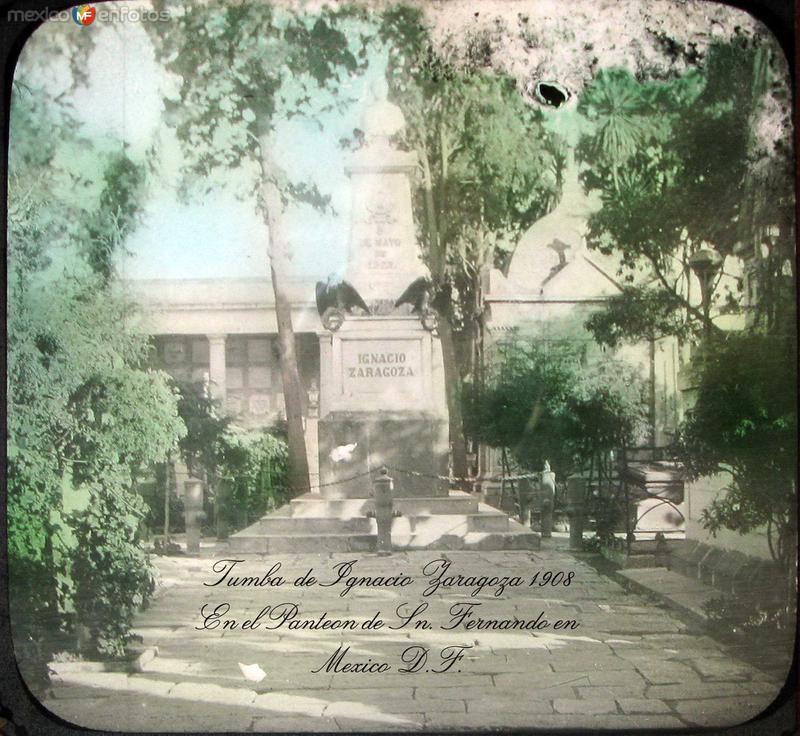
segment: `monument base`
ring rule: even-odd
[[[368,498],[371,490],[369,471],[386,466],[394,482],[393,496],[405,498],[448,496],[448,482],[442,478],[447,476],[449,443],[447,421],[423,412],[331,412],[318,423],[321,492],[327,498]]]

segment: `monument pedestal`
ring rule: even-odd
[[[369,472],[386,465],[394,482],[394,495],[403,498],[448,496],[448,482],[444,480],[448,472],[447,440],[448,428],[446,421],[424,413],[411,411],[406,413],[346,412],[333,412],[319,422],[319,434],[321,481],[320,493],[326,498],[367,498],[371,493]],[[344,462],[332,462],[330,455],[336,447],[357,443],[351,460]]]
[[[387,465],[394,480],[394,492],[397,497],[447,496],[449,484],[439,476],[447,476],[449,445],[442,359],[438,340],[413,316],[385,316],[381,317],[349,317],[338,331],[320,336],[321,377],[319,434],[321,491],[324,496],[334,498],[366,498],[371,493],[368,472]]]

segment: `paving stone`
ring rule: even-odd
[[[339,729],[345,732],[358,732],[365,731],[370,732],[409,731],[422,730],[425,722],[425,716],[421,713],[415,714],[407,714],[402,721],[394,722],[376,721],[339,717],[334,719]]]
[[[617,702],[620,708],[624,713],[633,714],[647,714],[668,713],[672,712],[669,706],[664,701],[655,699],[645,698],[618,698]]]
[[[168,697],[204,703],[213,703],[221,705],[249,705],[256,698],[256,693],[250,689],[220,686],[215,684],[182,682],[174,686],[168,693]]]
[[[473,732],[480,730],[504,728],[531,729],[539,729],[544,720],[553,718],[552,714],[526,713],[522,712],[502,713],[493,713],[438,714],[431,715],[425,722],[425,730],[460,730]]]
[[[500,691],[494,687],[467,687],[462,689],[457,689],[447,688],[437,689],[435,693],[428,688],[415,688],[415,698],[423,700],[434,697],[438,700],[459,700],[467,702],[496,695]]]
[[[623,685],[591,686],[586,687],[578,686],[576,690],[579,697],[589,699],[604,698],[617,699],[621,697],[644,697],[647,686],[643,684],[639,686]]]
[[[131,693],[149,694],[166,697],[169,692],[177,683],[171,680],[153,679],[149,677],[140,675],[136,675],[131,677],[129,681],[129,689]]]
[[[300,716],[285,717],[281,716],[272,716],[268,718],[259,717],[252,720],[252,725],[249,730],[258,733],[268,732],[283,733],[316,732],[340,732],[339,724],[333,718],[316,718]]]
[[[644,596],[630,593],[559,549],[534,552],[444,552],[454,571],[489,576],[536,568],[575,569],[578,584],[557,590],[508,589],[503,596],[473,597],[456,589],[428,598],[430,620],[440,621],[455,601],[481,601],[483,618],[529,617],[531,612],[578,619],[581,628],[574,632],[463,630],[349,632],[312,630],[194,632],[200,604],[220,599],[218,591],[202,587],[211,563],[205,561],[192,573],[177,565],[174,586],[136,621],[146,646],[159,645],[160,653],[140,674],[101,672],[63,673],[44,699],[45,705],[82,717],[80,725],[113,730],[121,723],[137,731],[171,730],[272,732],[470,730],[492,727],[623,731],[638,728],[680,728],[687,723],[715,726],[742,713],[754,715],[775,697],[781,683],[736,659],[734,650],[689,627]],[[343,598],[333,589],[231,589],[224,592],[234,611],[249,615],[270,602],[299,601],[304,617],[327,616],[363,620],[379,610],[385,620],[400,600],[414,601],[422,586],[410,591],[358,590]],[[412,643],[431,647],[432,654],[449,645],[474,645],[456,672],[399,674],[400,653]],[[350,643],[355,660],[388,661],[395,669],[386,674],[312,673],[343,642]],[[287,579],[311,568],[328,574],[338,562],[354,559],[353,552],[336,555],[282,555]],[[416,574],[431,553],[394,554],[388,563],[392,569]],[[359,561],[359,575],[385,574],[387,559],[369,555]],[[268,676],[256,684],[243,679],[237,662],[260,663]],[[272,557],[252,560],[255,571],[272,565]]]
[[[588,674],[589,682],[592,686],[617,685],[622,685],[632,687],[640,687],[646,684],[642,676],[636,670],[631,669],[627,670],[612,670],[601,672],[591,672]]]
[[[56,686],[49,688],[47,696],[41,700],[48,701],[51,697],[57,700],[72,699],[79,699],[84,698],[89,700],[119,695],[119,691],[115,690],[95,688],[93,687],[69,684]]]
[[[755,674],[753,668],[741,664],[730,660],[730,658],[721,657],[719,658],[694,658],[688,661],[691,665],[702,677],[715,680],[722,680],[729,681],[750,679]]]
[[[54,675],[50,678],[53,684],[66,686],[75,685],[105,690],[118,691],[127,691],[129,675],[125,673],[78,671]]]
[[[555,672],[585,672],[621,670],[626,670],[633,671],[633,665],[624,659],[616,656],[612,656],[600,658],[578,657],[565,657],[555,656],[551,666]]]
[[[687,665],[674,662],[651,662],[637,662],[636,667],[639,672],[652,684],[670,684],[677,683],[687,685],[691,683],[700,681],[698,674],[693,668]]]
[[[692,684],[666,685],[655,685],[650,687],[647,692],[648,697],[666,700],[696,700],[716,697],[737,696],[745,697],[749,695],[772,694],[772,697],[776,697],[779,691],[779,687],[765,683],[760,682],[748,683],[741,683],[703,682]]]
[[[553,713],[551,701],[538,698],[535,692],[528,697],[496,697],[488,696],[483,699],[466,702],[466,712],[476,714],[536,714]]]
[[[74,724],[88,728],[118,732],[121,727],[128,731],[146,731],[219,732],[244,730],[249,728],[253,715],[246,709],[229,707],[220,710],[219,706],[201,702],[181,703],[179,707],[165,709],[163,700],[121,696],[112,701],[61,701],[65,707],[59,709],[56,714]]]
[[[253,699],[252,706],[260,711],[270,711],[279,715],[293,714],[316,717],[320,717],[330,704],[329,700],[313,695],[289,695],[280,692],[259,694]]]
[[[361,674],[352,675],[344,673],[333,675],[330,687],[334,690],[340,689],[345,690],[355,688],[362,688],[366,685],[383,688],[393,691],[398,686],[405,687],[412,683],[414,687],[437,689],[446,689],[464,687],[478,687],[489,688],[493,686],[492,675],[486,674],[481,675],[461,674],[449,675],[403,674],[390,673],[370,676]]]
[[[367,723],[391,726],[408,726],[420,720],[413,710],[399,713],[389,712],[380,706],[367,704],[356,701],[340,701],[328,704],[324,711],[324,715],[329,718],[355,720]],[[416,713],[422,712],[419,708]],[[461,712],[465,712],[462,708]]]
[[[630,728],[646,730],[653,730],[657,729],[670,730],[684,729],[685,725],[679,718],[668,714],[638,715],[629,718],[630,726],[627,726],[622,723],[612,726],[604,724],[597,727],[599,728]],[[601,722],[606,719],[601,719]],[[609,719],[614,717],[608,717]]]
[[[553,708],[557,713],[568,714],[608,714],[617,712],[616,702],[612,699],[556,699],[553,703]]]
[[[757,716],[771,704],[772,698],[738,696],[707,699],[688,700],[675,703],[674,707],[678,714],[688,722],[701,726],[710,726],[721,727],[741,724]]]

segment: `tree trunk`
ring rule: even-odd
[[[459,393],[459,388],[461,383],[452,328],[446,315],[440,315],[438,329],[442,351],[446,395],[449,419],[449,433],[452,451],[452,462],[454,475],[458,478],[464,478],[468,476],[467,453],[464,431],[462,410]]]
[[[452,327],[448,314],[440,314],[438,329],[442,352],[446,398],[449,422],[449,436],[451,447],[453,473],[458,478],[466,478],[468,473],[467,454],[459,392],[461,381]],[[445,278],[445,247],[441,242],[434,197],[430,162],[426,151],[423,147],[418,153],[423,171],[429,255],[429,266],[434,287],[441,288]]]
[[[656,360],[655,339],[652,335],[649,339],[649,381],[648,404],[648,416],[650,440],[651,447],[655,448],[657,436],[656,427]]]
[[[289,246],[282,226],[283,202],[275,180],[276,168],[269,155],[269,143],[266,138],[261,138],[262,184],[262,201],[269,230],[269,257],[280,351],[280,363],[288,433],[288,479],[290,495],[295,496],[311,488],[303,422],[305,412],[306,396],[301,383],[296,354],[295,338],[292,322],[290,299],[283,285],[289,256]]]
[[[295,340],[291,316],[291,305],[289,299],[281,285],[280,278],[271,257],[271,275],[275,300],[275,306],[280,348],[280,362],[288,431],[289,478],[290,494],[295,496],[311,488],[303,422],[305,402],[305,394],[300,380],[295,347]]]

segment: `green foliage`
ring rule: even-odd
[[[624,286],[621,294],[610,297],[603,310],[595,312],[587,320],[585,325],[599,344],[614,347],[626,341],[656,339],[667,336],[688,337],[689,331],[681,313],[682,302],[674,294],[667,291],[633,286]]]
[[[231,426],[226,429],[219,438],[217,464],[223,501],[223,512],[229,523],[238,528],[285,503],[290,497],[287,479],[287,466],[288,454],[286,442],[267,430],[246,430]]]
[[[797,416],[796,407],[797,354],[794,336],[781,337],[761,334],[733,333],[705,349],[699,368],[699,384],[696,404],[688,413],[681,431],[679,446],[684,461],[693,478],[726,470],[733,476],[728,490],[703,511],[703,524],[713,532],[723,527],[744,533],[766,524],[770,534],[774,557],[785,563],[793,552],[796,527]]]
[[[494,363],[495,368],[482,387],[473,386],[466,394],[465,409],[466,426],[469,435],[491,446],[509,448],[523,467],[540,469],[547,460],[562,476],[588,466],[593,457],[634,443],[643,428],[645,413],[641,380],[630,367],[610,358],[602,359],[590,365],[582,364],[583,348],[571,342],[527,342],[515,340],[500,346]]]
[[[595,124],[593,131],[585,135],[578,147],[578,157],[591,166],[583,175],[584,185],[601,193],[603,208],[589,218],[588,246],[604,253],[621,250],[623,282],[641,284],[612,301],[608,313],[588,324],[601,341],[638,340],[644,335],[672,334],[680,337],[714,330],[690,293],[689,255],[710,243],[723,256],[731,255],[739,243],[750,249],[769,237],[773,261],[761,280],[773,306],[759,305],[774,319],[791,301],[792,283],[777,291],[773,287],[776,275],[791,262],[793,237],[788,150],[758,137],[756,128],[769,100],[777,99],[781,82],[768,48],[741,39],[727,44],[712,44],[702,64],[668,83],[640,81],[624,70],[603,70],[582,94],[578,109]]]
[[[103,187],[100,195],[98,208],[90,219],[86,249],[86,259],[91,268],[107,281],[111,278],[115,271],[115,259],[122,253],[124,240],[137,223],[140,212],[141,191],[144,183],[144,169],[123,153],[111,157],[103,176]]]
[[[205,386],[197,382],[180,382],[178,386],[179,395],[178,412],[187,428],[187,433],[179,442],[180,454],[190,473],[199,476],[205,471],[213,475],[216,471],[218,444],[230,423],[229,419],[220,413],[217,404],[209,394]]]
[[[126,560],[144,574],[147,570],[134,535],[116,519],[137,506],[138,498],[131,488],[136,476],[145,465],[162,459],[185,430],[177,414],[177,395],[169,388],[165,374],[140,368],[147,348],[146,339],[121,331],[130,309],[92,276],[79,279],[62,279],[58,289],[38,287],[10,289],[8,361],[9,368],[8,447],[9,457],[8,512],[10,565],[26,569],[31,562],[42,566],[53,582],[57,573],[74,581],[69,591],[53,591],[52,597],[62,608],[73,592],[77,600],[92,600],[102,571],[90,568],[90,562],[114,563],[115,575]],[[105,651],[118,651],[122,643],[117,633],[130,624],[129,587],[124,576],[119,576],[119,586],[110,598],[120,610],[93,614],[92,630],[103,639]],[[63,494],[70,489],[88,490],[94,499],[93,510],[67,515],[63,509]],[[38,609],[38,600],[15,598],[20,612]],[[87,611],[75,604],[79,618]],[[91,556],[79,565],[82,554]],[[113,576],[106,585],[115,586]]]
[[[790,640],[794,626],[794,613],[778,595],[770,599],[755,600],[732,596],[709,599],[703,606],[710,623],[724,634],[745,637],[749,645],[758,642],[759,647],[771,646],[778,647],[787,654],[787,665],[790,658],[787,645]]]
[[[703,336],[702,357],[693,361],[700,386],[681,433],[681,455],[694,478],[724,470],[731,474],[730,488],[703,511],[702,522],[713,533],[724,527],[744,533],[766,524],[774,557],[786,563],[796,535],[795,513],[796,425],[795,396],[796,352],[790,156],[784,141],[765,140],[758,127],[766,114],[774,130],[780,121],[769,107],[781,99],[781,77],[769,47],[739,39],[727,44],[713,44],[697,69],[670,83],[658,84],[637,80],[623,70],[603,71],[584,93],[579,108],[596,123],[594,132],[581,141],[578,155],[592,166],[584,175],[585,185],[602,193],[603,208],[589,219],[588,245],[604,253],[621,249],[624,291],[585,324],[599,342],[612,346],[621,342],[672,336],[684,339]],[[723,256],[743,254],[751,257],[750,274],[757,288],[748,333],[723,335],[691,295],[690,255],[710,244]],[[726,305],[716,296],[719,313],[739,310],[739,297],[730,291]]]
[[[128,330],[133,308],[108,280],[114,248],[107,249],[106,272],[86,259],[91,232],[106,233],[104,218],[110,211],[132,225],[136,208],[135,189],[141,179],[133,162],[109,156],[82,138],[70,113],[35,86],[18,77],[12,106],[9,184],[7,365],[8,539],[11,608],[14,612],[15,639],[35,676],[56,649],[66,648],[62,637],[74,633],[70,622],[90,628],[93,647],[111,655],[121,652],[136,604],[144,599],[148,566],[134,533],[143,508],[133,489],[136,477],[146,465],[163,460],[185,430],[177,414],[177,398],[164,373],[146,370],[147,339]],[[79,153],[92,162],[83,171],[72,155]]]
[[[367,27],[365,10],[355,6],[304,8],[245,2],[229,8],[213,8],[192,3],[169,4],[170,24],[147,24],[157,57],[175,77],[178,92],[164,103],[183,148],[186,165],[182,191],[188,197],[194,184],[211,191],[222,179],[242,198],[252,203],[270,229],[270,245],[268,251],[280,339],[285,357],[281,364],[286,413],[289,423],[290,470],[295,486],[308,485],[308,469],[302,421],[304,397],[293,349],[294,339],[289,300],[284,285],[293,253],[285,232],[285,216],[291,204],[304,203],[323,210],[330,200],[312,181],[293,181],[280,164],[271,137],[279,123],[303,114],[320,125],[326,114],[349,102],[342,93],[346,85],[337,84],[364,67],[371,33]],[[159,0],[155,9],[163,9],[167,4]]]
[[[90,645],[94,651],[85,653],[113,657],[122,657],[134,616],[155,587],[152,569],[137,537],[138,521],[144,513],[145,507],[139,496],[106,477],[90,486],[91,501],[84,511],[73,514],[68,520],[76,539],[76,545],[72,555],[71,571],[75,586],[73,601],[77,622],[88,629]]]
[[[431,303],[440,315],[439,335],[445,363],[445,381],[454,472],[461,477],[467,474],[466,448],[459,396],[463,379],[476,379],[482,360],[479,337],[482,316],[481,277],[484,267],[507,267],[518,239],[529,226],[553,208],[560,193],[563,158],[559,139],[545,128],[542,112],[526,104],[511,78],[492,71],[486,63],[492,52],[487,38],[471,37],[466,62],[452,63],[453,48],[433,46],[414,10],[388,13],[383,31],[391,28],[393,36],[385,36],[389,50],[389,81],[393,99],[406,116],[406,145],[416,152],[420,170],[414,191],[414,210],[422,256],[432,277],[435,294]]]
[[[191,474],[206,481],[209,499],[214,501],[218,522],[223,521],[226,527],[242,528],[251,520],[256,518],[284,503],[290,496],[288,481],[288,451],[285,428],[247,429],[232,424],[230,419],[220,414],[218,404],[200,383],[180,383],[179,388],[178,412],[188,431],[179,443],[180,454]],[[157,483],[162,493],[168,491],[169,484],[165,469],[159,468]],[[151,511],[151,521],[163,525],[163,511],[159,508]],[[163,495],[159,506],[163,508]]]
[[[361,14],[354,6],[334,9],[327,6],[315,11],[289,12],[275,5],[248,2],[229,8],[210,8],[191,3],[183,4],[179,14],[170,6],[172,21],[167,25],[151,24],[147,27],[157,54],[168,71],[177,75],[180,87],[176,96],[167,100],[165,105],[186,153],[189,178],[213,176],[235,167],[240,180],[248,179],[245,195],[258,197],[261,183],[261,154],[258,136],[273,129],[277,121],[300,114],[312,117],[343,103],[335,83],[362,66],[367,30]],[[321,206],[325,204],[316,188],[304,182],[293,182],[274,165],[268,175],[274,176],[284,197]]]
[[[543,113],[524,102],[512,79],[475,64],[455,65],[448,60],[449,49],[434,49],[412,14],[390,54],[390,83],[397,103],[403,111],[407,122],[406,144],[417,153],[421,171],[414,202],[423,254],[438,287],[451,286],[453,303],[438,305],[456,328],[470,329],[477,314],[478,279],[482,266],[506,266],[521,234],[554,206],[560,193],[563,156],[559,139],[545,128]]]

